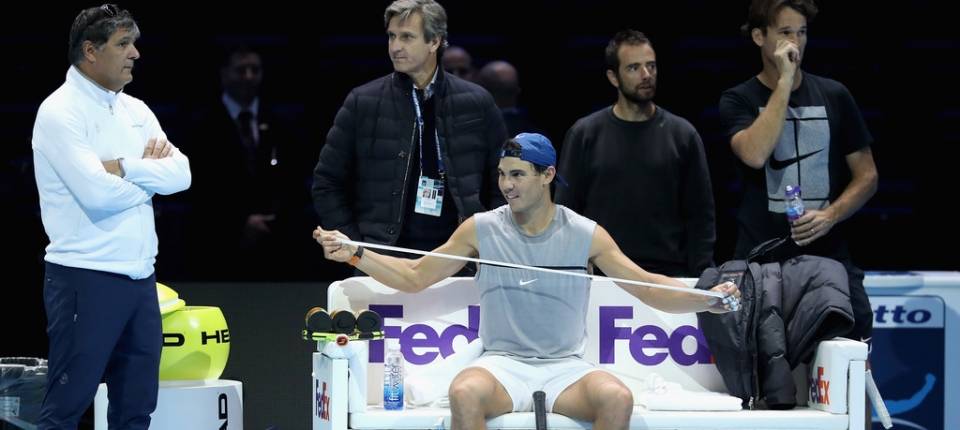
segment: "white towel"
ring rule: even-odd
[[[345,345],[339,345],[335,342],[326,342],[323,346],[322,353],[327,356],[333,358],[348,359],[348,408],[350,412],[362,412],[366,410],[367,384],[368,342],[360,341],[351,341]]]
[[[724,393],[712,392],[697,392],[685,390],[677,383],[665,381],[659,374],[654,373],[649,375],[644,379],[643,390],[635,395],[635,402],[649,410],[690,411],[741,411],[741,399]]]
[[[453,354],[439,361],[416,371],[410,371],[404,381],[406,403],[417,406],[449,407],[447,395],[450,384],[457,374],[482,354],[483,350],[482,342],[478,338]]]

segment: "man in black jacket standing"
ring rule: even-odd
[[[323,229],[337,229],[353,239],[430,250],[444,243],[460,222],[473,214],[503,204],[495,181],[499,147],[507,137],[501,115],[488,92],[478,86],[443,71],[438,65],[438,59],[447,43],[446,14],[442,6],[432,0],[397,0],[387,8],[384,15],[390,57],[395,72],[353,89],[337,114],[320,154],[314,174],[313,199]]]
[[[193,138],[189,144],[191,162],[205,170],[194,177],[194,186],[187,194],[192,209],[187,234],[190,238],[205,238],[186,249],[189,276],[193,279],[226,281],[231,280],[283,280],[304,279],[309,271],[305,261],[311,250],[303,248],[303,235],[296,233],[316,223],[310,213],[309,171],[316,153],[302,145],[295,132],[296,126],[261,89],[268,67],[260,52],[252,47],[235,45],[224,47],[220,65],[221,93],[192,113]]]

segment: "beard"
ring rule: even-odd
[[[652,88],[648,90],[639,90],[635,89],[631,91],[629,88],[625,88],[622,81],[618,87],[619,92],[629,101],[636,104],[646,104],[653,101],[656,91],[656,83],[652,84]],[[649,93],[649,95],[643,94],[645,93]]]

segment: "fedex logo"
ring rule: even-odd
[[[663,363],[669,357],[679,365],[686,366],[711,363],[711,355],[702,332],[698,328],[687,325],[678,327],[670,334],[657,325],[643,325],[633,330],[628,327],[617,325],[617,320],[633,319],[633,306],[599,306],[599,362],[603,364],[615,362],[615,341],[620,340],[628,340],[631,355],[640,365],[653,366]],[[683,347],[683,340],[689,337],[696,341],[696,349],[689,354]]]
[[[818,365],[817,370],[817,378],[808,377],[809,381],[809,398],[811,402],[824,405],[830,405],[829,392],[830,381],[823,378],[824,372],[824,367]]]
[[[702,332],[696,327],[686,325],[678,327],[670,334],[657,325],[644,325],[632,330],[628,327],[617,326],[617,319],[633,319],[633,306],[600,306],[599,311],[599,363],[615,363],[615,341],[628,339],[631,356],[640,364],[650,366],[661,364],[669,357],[679,365],[711,364],[712,357]],[[403,328],[387,323],[389,318],[404,318],[403,305],[372,305],[368,307],[382,316],[385,322],[383,331],[385,338],[399,339],[405,361],[417,365],[428,364],[440,356],[445,358],[453,353],[453,342],[457,336],[463,336],[468,343],[478,338],[480,307],[475,305],[468,306],[468,325],[453,324],[440,331],[428,324],[411,324]],[[382,363],[384,358],[384,341],[371,341],[369,353],[369,363]],[[691,353],[683,349],[683,341],[691,337],[695,342],[695,348]]]
[[[330,421],[330,399],[327,393],[327,383],[322,381],[322,390],[321,388],[321,380],[315,380],[315,405],[316,415],[322,420]]]
[[[404,328],[386,323],[389,318],[403,318],[403,305],[372,305],[368,308],[378,313],[383,317],[385,323],[383,329],[385,339],[399,339],[403,356],[408,363],[419,365],[427,364],[435,360],[439,354],[444,358],[454,353],[453,342],[456,337],[463,336],[468,343],[478,338],[478,334],[480,315],[480,308],[476,305],[468,306],[468,317],[467,326],[456,324],[451,325],[439,332],[434,327],[424,324],[411,324]],[[370,341],[369,362],[374,363],[382,363],[384,358],[384,341]]]

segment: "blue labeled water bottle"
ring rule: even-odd
[[[398,340],[390,339],[387,343],[387,352],[384,358],[383,406],[385,410],[403,410],[404,407],[403,358]]]
[[[801,191],[799,186],[787,185],[785,188],[785,203],[786,207],[785,211],[789,222],[792,223],[803,215],[805,210],[803,202],[801,198]]]

